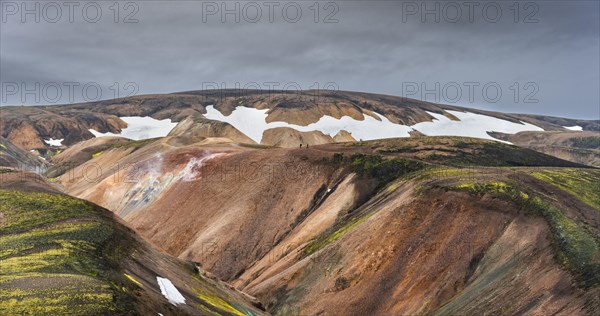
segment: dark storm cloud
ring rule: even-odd
[[[450,21],[456,16],[453,11],[440,12],[440,22],[436,24],[434,15],[421,16],[421,2],[355,1],[319,2],[318,24],[314,22],[315,2],[295,2],[302,10],[302,16],[296,24],[288,21],[295,16],[282,17],[282,7],[288,2],[276,2],[274,21],[270,22],[266,2],[251,2],[261,8],[262,16],[255,24],[243,20],[255,17],[251,10],[236,23],[234,15],[227,15],[223,24],[219,14],[204,16],[205,9],[214,4],[221,6],[224,2],[172,1],[133,1],[134,6],[126,7],[127,2],[120,2],[118,23],[114,23],[114,2],[98,2],[103,14],[97,23],[86,22],[79,9],[75,11],[73,24],[68,19],[65,6],[62,18],[57,23],[48,23],[42,14],[37,24],[30,15],[24,24],[20,13],[6,14],[20,3],[2,0],[0,80],[20,90],[8,93],[3,89],[3,104],[38,104],[31,95],[23,95],[22,87],[33,89],[38,82],[41,90],[48,82],[62,83],[99,84],[104,99],[116,96],[116,83],[121,97],[134,91],[126,83],[134,82],[138,93],[162,93],[199,89],[217,83],[229,88],[254,82],[266,88],[274,81],[282,85],[295,83],[303,89],[318,88],[332,81],[341,89],[401,95],[441,102],[508,112],[535,113],[581,118],[598,119],[600,102],[599,45],[599,7],[596,1],[560,1],[520,3],[518,10],[510,7],[515,2],[478,2],[471,21],[464,1],[453,2],[462,8],[462,17],[456,21]],[[226,1],[228,8],[248,6],[248,2]],[[124,18],[135,9],[136,23],[123,23]],[[494,22],[493,4],[502,8],[502,15]],[[322,23],[337,8],[336,23]],[[428,8],[445,7],[447,2],[427,2]],[[499,100],[494,99],[496,86],[503,90]],[[63,87],[61,102],[67,102],[68,90]],[[470,101],[468,85],[474,85],[474,99]],[[83,93],[76,88],[74,98],[81,102]],[[407,15],[416,3],[419,12]],[[490,8],[486,16],[482,11],[483,6]],[[435,90],[425,95],[422,88]],[[461,92],[461,98],[456,101],[455,92]],[[515,11],[520,13],[515,23]],[[31,8],[35,1],[27,1]]]

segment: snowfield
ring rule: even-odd
[[[51,146],[62,146],[62,141],[65,139],[55,139],[51,138],[47,140],[44,140],[44,142]]]
[[[562,127],[568,130],[575,131],[581,131],[584,129],[580,126],[576,126],[578,125],[574,126],[564,126]]]
[[[204,116],[209,119],[227,122],[258,143],[260,144],[264,130],[280,127],[288,127],[303,132],[316,131],[320,131],[327,135],[334,136],[340,131],[344,130],[350,133],[357,140],[361,139],[365,140],[398,137],[409,137],[410,127],[393,123],[383,116],[376,114],[382,121],[377,120],[371,116],[365,115],[365,119],[361,121],[345,116],[339,119],[329,116],[324,116],[320,118],[318,122],[310,124],[306,126],[291,124],[284,122],[275,122],[267,123],[266,120],[268,109],[258,109],[239,106],[228,116],[225,116],[211,105],[206,107],[207,112]]]
[[[157,276],[156,278],[162,294],[171,304],[176,305],[181,304],[185,304],[185,299],[182,295],[172,283],[169,279],[163,278]]]
[[[379,113],[375,113],[380,120],[364,114],[365,120],[356,120],[348,116],[343,116],[340,120],[330,116],[322,116],[318,122],[303,126],[281,122],[266,123],[267,109],[258,109],[239,106],[227,117],[211,105],[206,107],[207,112],[204,116],[209,119],[227,122],[258,143],[261,143],[262,136],[265,130],[280,127],[288,127],[302,132],[315,131],[320,131],[333,137],[341,130],[349,131],[356,140],[368,140],[399,137],[410,137],[409,131],[416,130],[428,136],[462,136],[480,138],[501,141],[488,135],[487,131],[492,131],[512,134],[522,131],[544,131],[540,127],[527,123],[516,123],[484,115],[466,112],[446,110],[461,121],[452,121],[444,115],[428,112],[435,119],[431,122],[423,122],[410,126],[393,123]]]
[[[108,132],[104,134],[93,129],[88,129],[95,137],[112,136],[119,136],[134,140],[141,140],[151,138],[168,136],[167,135],[177,124],[170,119],[158,120],[151,117],[121,117],[119,118],[127,123],[127,127],[123,129],[120,134],[116,134]]]
[[[431,112],[426,112],[435,118],[432,122],[425,122],[417,123],[411,127],[428,136],[459,136],[479,138],[500,141],[486,134],[489,131],[512,134],[523,131],[544,131],[540,127],[527,123],[516,123],[484,115],[467,112],[454,111],[450,110],[446,110],[446,112],[452,114],[461,121],[454,121],[443,115]]]

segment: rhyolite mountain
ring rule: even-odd
[[[0,146],[0,238],[5,247],[0,254],[0,310],[2,314],[53,313],[91,314],[310,315],[479,315],[483,314],[536,315],[598,315],[600,308],[600,171],[596,166],[598,122],[490,112],[355,92],[318,92],[296,94],[222,90],[220,95],[198,92],[138,97],[90,104],[2,109],[3,131],[10,135]],[[543,152],[551,147],[584,151],[591,158]],[[73,126],[73,134],[38,134]],[[29,153],[29,149],[52,152],[44,160]],[[32,133],[19,139],[19,121]],[[31,149],[31,135],[44,144]],[[40,163],[47,172],[25,167]],[[432,136],[444,133],[463,136]]]
[[[302,143],[312,145],[344,141],[352,141],[418,135],[470,136],[488,138],[487,132],[503,132],[503,126],[512,124],[507,133],[512,134],[521,131],[550,131],[554,133],[571,132],[565,127],[575,127],[584,131],[600,131],[600,120],[581,120],[535,115],[501,113],[433,103],[393,96],[355,92],[318,90],[295,91],[227,90],[190,91],[170,94],[137,96],[119,99],[77,104],[46,106],[7,106],[0,108],[0,135],[23,149],[47,150],[66,147],[95,136],[90,130],[118,135],[128,125],[122,117],[151,117],[158,120],[169,120],[176,122],[188,121],[184,126],[180,126],[176,132],[180,134],[187,128],[196,137],[222,137],[244,142],[285,147],[295,147]],[[248,112],[247,116],[238,118],[238,122],[263,126],[263,130],[254,131],[252,126],[242,130],[240,126],[226,120],[239,108],[261,110]],[[467,120],[456,116],[465,112],[481,132],[470,134],[466,132],[475,127],[450,124]],[[574,152],[562,158],[576,157],[578,162],[591,160]],[[381,131],[390,130],[390,126],[400,130],[381,134],[366,132],[377,130]],[[225,119],[215,120],[215,114],[207,118],[209,110]],[[442,123],[438,126],[422,124],[435,121]],[[583,133],[580,137],[598,137],[594,134]],[[331,124],[339,124],[339,128],[331,131]],[[549,149],[536,146],[542,151],[552,153]],[[344,122],[338,123],[331,120],[343,118]],[[360,126],[360,121],[372,123]],[[248,134],[253,132],[258,133],[254,137]],[[497,119],[491,123],[484,120]]]
[[[54,182],[68,194],[96,203],[114,212],[139,233],[174,257],[199,263],[202,268],[257,299],[274,315],[409,315],[424,314],[479,315],[483,311],[523,314],[595,315],[600,311],[600,240],[599,170],[552,157],[532,150],[488,140],[459,137],[415,137],[285,148],[238,143],[220,138],[209,138],[199,141],[182,135],[120,143],[89,156],[89,160],[59,176]],[[89,172],[91,166],[103,173]]]

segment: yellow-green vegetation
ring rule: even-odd
[[[11,172],[15,172],[15,170],[6,168],[0,168],[0,174],[11,173]]]
[[[0,209],[4,218],[0,230],[0,308],[0,315],[133,315],[140,310],[147,311],[153,299],[147,296],[145,286],[150,280],[140,281],[142,274],[135,274],[136,268],[147,269],[157,275],[162,273],[139,263],[152,261],[160,269],[181,272],[197,288],[202,289],[190,304],[199,308],[207,314],[254,315],[250,306],[228,295],[226,291],[210,280],[202,280],[190,269],[184,268],[187,263],[151,251],[147,246],[136,239],[126,227],[118,223],[110,212],[88,202],[60,194],[34,193],[16,191],[0,190]]]
[[[589,137],[582,137],[572,138],[570,141],[572,146],[574,147],[590,149],[600,149],[600,137],[598,136],[593,136]]]
[[[99,156],[104,152],[102,151],[98,152],[97,152],[93,154],[92,153],[92,158],[95,158]]]
[[[492,194],[513,202],[533,214],[542,216],[548,223],[552,231],[554,240],[558,248],[557,258],[560,263],[572,272],[581,287],[588,287],[600,285],[600,246],[598,241],[585,225],[565,216],[563,212],[537,195],[524,192],[511,183],[496,181],[481,183],[465,183],[449,187],[449,189],[465,191],[475,194]]]
[[[224,314],[229,315],[252,316],[256,315],[254,312],[243,305],[236,303],[236,300],[229,297],[219,290],[218,294],[215,287],[207,286],[207,281],[198,275],[192,277],[199,282],[195,283],[200,286],[192,288],[196,295],[196,297],[200,299],[201,303],[194,303],[192,304],[208,315],[222,315]]]
[[[7,148],[4,144],[0,144],[0,147],[4,149],[8,149]]]
[[[507,194],[512,193],[513,188],[504,182],[494,181],[484,183],[464,183],[456,185],[454,188],[461,190],[465,190],[470,191],[474,193],[498,193]]]
[[[600,170],[588,169],[581,169],[565,168],[563,169],[549,169],[542,171],[532,172],[531,175],[541,180],[556,186],[578,198],[580,200],[600,211]]]
[[[247,315],[239,311],[226,301],[221,298],[220,297],[209,292],[198,289],[194,289],[198,295],[198,298],[210,305],[220,310],[236,315],[244,316]]]
[[[433,167],[429,168],[426,168],[413,174],[414,176],[418,176],[422,177],[426,179],[441,179],[452,178],[461,181],[473,180],[479,176],[485,173],[496,174],[502,173],[502,172],[506,173],[508,171],[503,171],[504,167],[481,168],[463,167],[456,168],[448,167]]]
[[[425,168],[425,164],[419,161],[405,158],[385,158],[380,155],[374,155],[356,154],[346,158],[342,155],[338,154],[334,154],[333,158],[333,162],[339,163],[342,162],[347,162],[351,170],[356,173],[363,176],[367,176],[377,180],[377,188],[380,188],[398,178]]]
[[[0,251],[0,314],[5,315],[23,314],[32,315],[55,315],[60,314],[81,315],[118,313],[128,310],[126,301],[122,294],[123,286],[114,283],[115,272],[114,268],[127,252],[123,252],[129,240],[124,234],[118,230],[101,209],[87,202],[60,194],[28,193],[0,190],[0,207],[4,216],[4,224],[0,228],[0,243],[2,247]]]
[[[442,152],[445,154],[433,153],[428,155],[424,158],[427,161],[456,166],[486,166],[490,167],[495,166],[540,166],[563,167],[573,167],[580,166],[575,163],[569,162],[528,149],[506,144],[494,142],[489,142],[473,141],[466,139],[459,139],[453,141],[449,147],[445,148],[437,146],[434,148],[436,152]],[[433,140],[424,141],[423,144],[427,144]]]
[[[343,236],[348,232],[362,223],[372,216],[376,212],[372,212],[361,216],[356,216],[351,218],[347,221],[342,222],[334,226],[334,229],[322,234],[311,241],[304,249],[305,255],[309,255],[322,249],[328,245],[334,242]]]
[[[124,273],[125,278],[126,277],[137,285],[141,287],[142,287],[142,284],[140,282],[130,275],[126,273]]]

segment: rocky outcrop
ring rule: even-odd
[[[27,170],[39,173],[44,173],[47,167],[47,163],[42,159],[37,156],[30,153],[11,143],[3,137],[0,137],[0,167],[23,170]]]
[[[44,140],[55,139],[62,139],[63,148],[83,140],[89,139],[94,136],[87,129],[94,129],[103,132],[119,133],[119,131],[128,125],[116,116],[93,111],[78,111],[59,106],[43,107],[11,107],[3,108],[0,117],[0,136],[5,137],[15,145],[27,150],[36,149],[46,150],[59,148],[62,146],[54,146],[47,144]]]
[[[346,131],[342,130],[336,134],[333,138],[335,142],[352,142],[357,140],[352,137],[351,133],[350,133]]]
[[[186,137],[200,141],[209,138],[227,138],[234,142],[253,144],[257,143],[231,125],[224,122],[207,119],[200,115],[196,115],[189,116],[189,117],[178,123],[176,127],[170,132],[168,136],[179,136]]]
[[[293,148],[298,147],[302,144],[303,146],[310,145],[318,145],[322,144],[333,143],[334,139],[330,136],[326,135],[319,131],[301,132],[291,128],[283,127],[266,130],[263,134],[261,144],[271,146]]]

